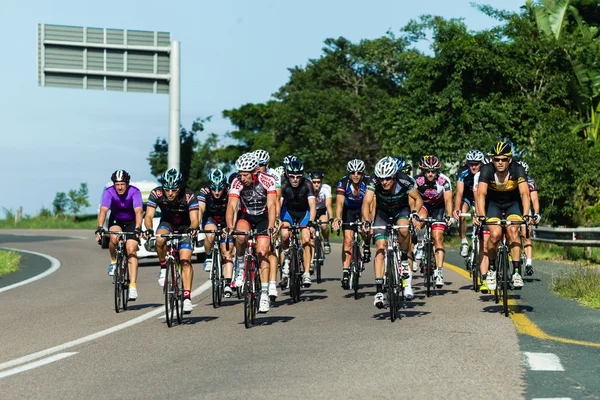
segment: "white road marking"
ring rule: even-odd
[[[62,353],[43,359],[24,365],[15,368],[0,372],[0,379],[19,373],[23,372],[42,366],[52,363],[79,353],[77,352],[71,352],[67,353]]]
[[[55,258],[48,255],[36,252],[18,249],[10,248],[4,248],[4,247],[0,249],[12,251],[27,253],[43,257],[47,259],[51,262],[51,267],[47,270],[33,277],[17,283],[7,286],[0,288],[0,293],[35,281],[43,278],[53,273],[60,268],[61,264],[59,260]]]
[[[570,398],[534,398],[531,400],[573,400]]]
[[[523,352],[524,360],[525,364],[529,367],[530,370],[537,371],[564,371],[563,367],[558,356],[552,353],[545,353]]]
[[[55,353],[59,352],[84,343],[91,341],[132,326],[154,317],[165,312],[163,307],[158,307],[158,308],[125,322],[115,326],[87,336],[50,348],[0,364],[0,370],[1,370],[25,363]],[[211,281],[207,281],[191,293],[192,298],[202,293],[211,287]]]

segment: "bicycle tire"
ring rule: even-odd
[[[243,286],[244,308],[244,322],[246,329],[251,328],[252,310],[252,306],[251,297],[252,295],[250,287],[250,283],[249,279],[246,279]]]
[[[175,270],[175,286],[174,291],[176,315],[178,324],[182,324],[183,314],[183,304],[184,300],[183,295],[183,285],[180,265],[177,264],[174,266]]]
[[[122,286],[122,300],[123,310],[127,310],[129,298],[129,278],[128,263],[128,259],[126,255],[124,255],[122,263],[122,270],[121,274],[122,278],[121,282]]]
[[[120,280],[121,278],[121,274],[120,270],[122,266],[121,265],[121,261],[122,255],[119,253],[117,253],[117,258],[115,266],[113,270],[114,297],[114,304],[116,313],[119,313],[121,311],[122,299],[122,288]]]
[[[316,236],[314,244],[314,258],[315,268],[316,280],[319,285],[321,282],[321,269],[324,257],[324,253],[321,240],[319,236]]]
[[[165,313],[167,325],[168,327],[172,327],[175,315],[175,301],[174,284],[175,286],[174,278],[174,263],[172,259],[169,259],[167,263],[165,281],[165,286],[164,290],[165,298]]]
[[[508,291],[509,273],[508,268],[509,270],[509,265],[507,259],[505,258],[503,263],[502,270],[503,271],[502,276],[502,294],[503,310],[505,317],[509,317],[508,298]]]
[[[261,283],[258,262],[254,257],[253,259],[252,280],[254,289],[253,294],[253,309],[251,321],[254,326],[255,322],[255,319],[259,309],[260,297],[262,295],[261,288]]]
[[[473,285],[473,289],[475,293],[479,292],[479,286],[478,282],[480,273],[479,269],[478,260],[479,256],[478,252],[479,248],[479,242],[477,241],[472,244],[471,265],[471,270]]]
[[[217,308],[219,307],[218,296],[218,284],[219,284],[217,276],[218,272],[218,266],[213,262],[211,270],[211,280],[212,298],[212,302],[213,308]]]
[[[295,304],[297,302],[295,293],[297,289],[297,282],[296,278],[298,266],[297,263],[297,256],[295,251],[291,250],[289,251],[290,263],[290,268],[288,280],[289,294]]]
[[[425,245],[425,260],[426,262],[425,271],[426,297],[430,297],[432,293],[431,288],[432,290],[432,284],[433,264],[433,245],[431,241],[428,241]]]
[[[220,251],[214,251],[213,254],[213,265],[218,265],[217,271],[218,275],[217,297],[218,306],[221,306],[224,292],[224,281],[222,265],[222,261]]]
[[[388,304],[390,312],[390,319],[392,323],[396,320],[397,304],[395,286],[395,280],[394,269],[398,268],[394,264],[394,259],[393,252],[389,251],[387,259],[387,272],[386,270],[387,286]]]
[[[296,298],[295,302],[299,302],[300,300],[301,289],[303,285],[303,280],[302,276],[304,271],[303,256],[303,250],[300,246],[297,251],[297,268],[295,277],[296,281],[296,289],[295,294]]]
[[[354,293],[354,298],[357,299],[359,298],[358,294],[360,274],[360,252],[359,247],[356,243],[353,247],[352,252],[351,276],[351,283]]]

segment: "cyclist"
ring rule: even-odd
[[[254,153],[257,158],[259,167],[258,168],[259,172],[271,175],[276,179],[276,195],[278,200],[281,196],[281,176],[275,169],[269,168],[270,156],[266,150],[259,149],[254,151]],[[269,278],[268,295],[273,302],[278,296],[276,281],[277,280],[278,264],[278,260],[275,252],[270,251],[269,256]],[[280,205],[279,201],[276,201],[276,215],[280,216]],[[275,225],[278,225],[277,220]]]
[[[282,184],[281,195],[281,219],[283,227],[289,226],[295,223],[304,226],[308,226],[314,223],[316,215],[316,201],[313,188],[312,183],[304,177],[304,164],[299,160],[294,160],[286,165],[286,172],[288,180]],[[312,283],[310,272],[310,265],[312,258],[311,228],[304,228],[301,232],[302,248],[303,246],[304,272],[302,278],[304,287],[310,287]],[[290,233],[289,229],[281,229],[281,236],[283,255],[282,287],[287,287],[289,275],[290,259],[289,255]]]
[[[445,219],[446,223],[443,222],[433,223],[432,230],[433,243],[435,250],[435,260],[436,268],[434,272],[435,285],[439,288],[443,287],[444,283],[442,269],[445,255],[444,240],[444,233],[446,226],[450,226],[454,221],[452,217],[452,190],[449,178],[445,175],[439,172],[441,164],[438,158],[434,156],[423,156],[419,163],[421,174],[416,177],[417,187],[423,199],[423,203],[427,211],[428,216],[437,220],[441,221]],[[418,235],[422,241],[425,231],[421,230],[422,234]]]
[[[312,182],[316,199],[316,219],[322,222],[328,222],[333,215],[332,208],[332,194],[330,185],[323,183],[324,173],[320,170],[313,170],[310,174],[311,182]],[[331,248],[329,241],[330,230],[328,224],[321,224],[320,226],[322,230],[323,238],[323,246],[325,254],[330,254]]]
[[[370,179],[362,206],[362,220],[367,223],[363,229],[368,230],[371,224],[378,226],[387,225],[389,218],[393,219],[395,224],[404,225],[408,223],[409,218],[418,219],[416,210],[422,208],[422,199],[412,179],[398,170],[396,161],[390,157],[385,157],[378,162],[375,167],[375,176]],[[376,251],[374,263],[375,280],[377,291],[374,300],[374,305],[379,308],[384,308],[386,301],[383,291],[384,261],[388,237],[385,229],[374,229],[373,234],[375,239]],[[409,266],[408,255],[410,240],[408,228],[400,228],[398,232],[400,245],[402,274],[406,282],[404,293],[407,300],[412,300],[414,296],[411,285],[412,279]],[[409,198],[413,199],[416,207],[411,210],[409,206]]]
[[[468,241],[466,237],[467,226],[465,217],[460,217],[461,212],[466,214],[474,205],[474,177],[479,171],[485,155],[480,150],[472,150],[467,153],[465,165],[460,168],[457,173],[456,194],[454,204],[454,217],[459,223],[459,234],[461,239],[460,254],[463,258],[468,255]]]
[[[225,176],[220,169],[215,169],[209,174],[208,181],[208,185],[200,189],[198,196],[199,208],[199,217],[201,224],[203,230],[213,230],[217,229],[217,225],[221,227],[225,227],[225,216],[229,187],[225,181]],[[222,258],[223,274],[225,287],[223,295],[227,298],[231,297],[232,292],[231,283],[233,271],[233,246],[228,250],[224,240],[219,240]],[[204,242],[206,257],[204,271],[211,271],[212,267],[212,253],[215,240],[215,234],[207,233]]]
[[[541,221],[540,210],[540,206],[538,194],[538,188],[533,178],[530,177],[529,172],[529,166],[526,162],[522,160],[518,162],[524,169],[527,176],[527,181],[530,194],[531,202],[533,209],[533,219],[532,223],[537,225]],[[532,264],[532,241],[531,236],[527,237],[524,226],[521,228],[524,239],[524,248],[526,256],[526,260],[525,271],[526,275],[530,276],[534,274],[534,270]],[[531,234],[531,227],[530,232]]]
[[[238,176],[234,180],[230,189],[226,214],[226,224],[229,231],[235,230],[243,232],[247,232],[252,229],[258,232],[256,240],[256,251],[257,261],[260,267],[261,289],[261,294],[259,302],[259,312],[264,313],[269,312],[270,304],[268,293],[269,277],[269,265],[268,256],[270,249],[270,235],[274,230],[276,222],[277,199],[276,194],[276,179],[272,176],[258,171],[258,161],[254,153],[245,153],[237,159],[235,165],[239,172]],[[244,254],[247,243],[247,236],[237,235],[235,242],[237,257],[238,271],[242,269],[242,275],[236,276],[236,286],[240,288],[243,284],[243,268],[238,268],[244,265]]]
[[[126,235],[126,249],[128,257],[128,266],[130,282],[129,287],[129,300],[135,301],[138,296],[136,285],[138,265],[137,249],[141,232],[143,208],[141,192],[137,187],[129,185],[130,176],[125,170],[116,170],[111,176],[112,185],[104,190],[98,217],[98,227],[96,231],[96,240],[100,241],[104,232],[104,226],[108,210],[111,210],[108,226],[110,232],[136,232],[136,235]],[[116,248],[119,238],[115,235],[111,235],[109,245],[109,251],[111,259],[108,269],[108,275],[113,276],[116,263]]]
[[[147,229],[145,235],[148,239],[154,235],[152,221],[158,206],[162,213],[156,234],[185,233],[189,236],[179,240],[179,256],[182,269],[182,278],[184,293],[183,312],[189,314],[192,310],[191,293],[193,278],[193,270],[191,260],[193,248],[192,239],[196,236],[199,225],[199,206],[197,197],[192,190],[183,187],[183,176],[177,169],[171,168],[164,173],[161,180],[163,185],[152,190],[148,199],[144,222]],[[158,255],[160,266],[158,281],[159,286],[163,287],[166,275],[166,238],[156,237],[156,251]]]
[[[359,159],[353,159],[348,162],[347,167],[348,174],[338,182],[336,191],[337,195],[336,200],[336,216],[332,225],[332,230],[339,230],[343,223],[354,222],[361,219],[361,210],[368,183],[370,178],[368,174],[364,174],[365,166],[364,162]],[[344,240],[342,256],[343,272],[341,283],[344,289],[349,289],[349,270],[351,259],[353,232],[350,227],[344,227]],[[369,262],[371,258],[369,246],[366,241],[363,250],[363,259],[365,263]]]
[[[478,218],[474,223],[497,222],[504,216],[510,221],[521,221],[529,218],[530,206],[530,193],[524,168],[512,160],[513,151],[511,146],[505,142],[499,142],[494,145],[491,152],[492,162],[483,166],[476,181],[477,188],[475,198]],[[494,269],[497,250],[502,234],[502,228],[497,225],[488,225],[489,238],[484,246],[484,253],[480,268],[481,276],[489,290],[496,290],[496,273]],[[524,285],[520,272],[520,261],[521,246],[517,226],[508,226],[507,231],[509,246],[513,260],[513,267],[512,284],[515,289],[519,289]]]

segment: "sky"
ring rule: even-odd
[[[40,87],[37,78],[37,23],[170,32],[172,39],[181,42],[181,124],[188,129],[197,117],[212,116],[212,121],[205,125],[206,131],[223,135],[234,128],[222,116],[222,111],[246,104],[266,102],[289,78],[288,68],[305,65],[309,59],[320,58],[325,38],[342,36],[354,42],[381,37],[389,30],[396,33],[410,20],[424,14],[440,15],[446,18],[463,18],[470,30],[488,29],[498,23],[473,8],[468,0],[437,0],[417,1],[395,0],[325,0],[285,1],[281,0],[157,1],[105,0],[101,2],[80,0],[52,1],[3,0],[0,29],[3,42],[0,67],[0,157],[5,185],[0,198],[0,218],[4,217],[3,209],[15,211],[22,205],[24,214],[36,215],[42,207],[51,208],[56,193],[79,188],[81,182],[88,183],[91,206],[83,212],[96,212],[103,188],[115,169],[126,169],[134,180],[153,180],[147,158],[157,138],[168,137],[168,95]],[[525,0],[478,0],[474,2],[516,12]]]

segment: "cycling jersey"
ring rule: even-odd
[[[107,207],[111,212],[111,219],[114,219],[122,221],[130,221],[135,219],[135,208],[142,207],[142,198],[140,190],[136,187],[130,185],[122,196],[118,195],[113,185],[104,190],[101,203],[101,207]]]
[[[284,182],[281,192],[281,196],[283,200],[283,207],[290,211],[297,212],[305,212],[309,210],[309,205],[308,200],[311,198],[315,198],[312,182],[302,178],[298,186],[299,187],[294,187],[288,182]]]
[[[470,200],[474,200],[474,183],[475,174],[472,173],[469,166],[466,164],[462,167],[461,167],[457,173],[457,182],[463,182],[464,184],[463,197]]]
[[[316,206],[317,210],[326,210],[326,199],[328,198],[332,198],[331,188],[330,185],[326,184],[322,184],[318,194],[317,193],[315,197],[316,199]]]
[[[431,182],[428,181],[423,174],[418,175],[415,179],[418,189],[423,199],[423,205],[429,210],[445,207],[444,196],[444,192],[450,191],[452,190],[450,181],[447,176],[438,172],[438,176]]]
[[[240,198],[241,210],[242,213],[250,215],[259,215],[267,213],[267,194],[276,194],[276,181],[274,177],[266,173],[258,172],[253,177],[253,181],[249,186],[245,186],[238,177],[233,180],[228,197]]]
[[[168,201],[162,186],[159,186],[151,191],[148,200],[147,207],[160,208],[162,213],[161,222],[165,222],[176,227],[180,227],[189,226],[191,223],[189,212],[194,210],[198,210],[199,208],[197,197],[190,189],[180,189],[177,197],[172,202]]]
[[[537,193],[538,189],[537,186],[534,180],[534,179],[529,176],[527,176],[527,181],[530,193],[536,191]]]
[[[274,177],[276,182],[276,189],[280,189],[281,187],[281,177],[278,172],[274,169],[272,168],[268,168],[266,172],[268,174]]]
[[[384,190],[379,179],[373,176],[368,183],[367,190],[374,192],[376,199],[376,209],[384,212],[390,216],[390,217],[401,209],[409,206],[408,197],[408,193],[412,191],[415,187],[415,181],[402,172],[396,175],[392,192]]]
[[[518,186],[521,182],[526,182],[526,175],[523,167],[515,162],[512,162],[508,168],[508,173],[505,182],[500,182],[496,173],[495,166],[491,163],[482,166],[479,173],[478,182],[483,182],[488,184],[488,189],[486,197],[486,201],[493,201],[500,204],[519,201],[521,197]]]
[[[344,196],[344,209],[356,210],[360,210],[363,202],[367,187],[370,178],[368,174],[364,174],[359,184],[359,191],[357,195],[355,195],[351,180],[349,175],[344,176],[338,183],[336,191],[338,195]]]
[[[204,225],[210,217],[214,222],[224,225],[226,211],[228,200],[228,193],[229,189],[226,185],[223,190],[223,194],[218,199],[213,196],[209,186],[207,186],[199,190],[198,201],[205,204],[205,210],[202,217]]]

